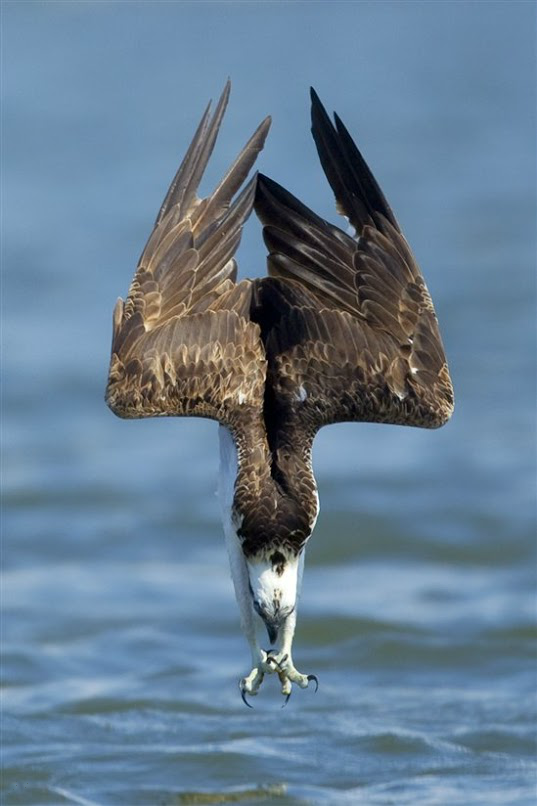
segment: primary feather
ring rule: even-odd
[[[276,182],[262,175],[246,180],[266,139],[271,119],[262,121],[211,195],[199,199],[197,189],[214,147],[229,97],[229,81],[212,115],[209,104],[182,163],[169,188],[139,262],[125,302],[119,299],[114,312],[112,354],[105,400],[120,417],[197,416],[213,418],[221,424],[221,500],[224,526],[242,623],[252,650],[254,669],[241,683],[242,695],[257,693],[264,674],[277,671],[287,697],[293,682],[305,688],[314,677],[300,674],[292,663],[291,650],[305,547],[320,508],[310,455],[315,434],[324,425],[344,421],[370,421],[435,428],[445,423],[453,411],[453,391],[433,305],[421,272],[390,207],[366,163],[339,117],[332,122],[312,89],[312,132],[324,171],[335,196],[337,209],[355,227],[355,238],[322,219]],[[268,278],[238,282],[235,257],[244,224],[255,205],[268,251]],[[276,656],[259,649],[254,626],[258,615],[265,621],[271,643],[277,642]]]

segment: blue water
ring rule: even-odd
[[[536,799],[535,548],[535,7],[529,3],[119,3],[3,2],[3,443],[3,803],[104,805],[229,803],[336,804],[534,804]],[[275,681],[269,679],[252,712],[241,703],[236,681],[248,671],[249,655],[239,626],[214,495],[217,465],[216,425],[201,421],[118,421],[103,405],[113,303],[124,294],[157,209],[208,98],[217,96],[229,74],[234,82],[231,105],[204,188],[208,190],[264,115],[273,114],[273,129],[258,165],[330,220],[338,220],[309,135],[308,86],[313,84],[329,108],[337,109],[365,153],[416,252],[434,297],[456,389],[457,411],[445,429],[435,432],[371,425],[335,426],[320,432],[314,454],[323,510],[308,551],[295,648],[298,668],[319,675],[319,693],[297,691],[283,712]],[[263,274],[265,257],[258,223],[251,219],[238,255],[242,276]]]

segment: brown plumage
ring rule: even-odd
[[[211,119],[208,108],[165,199],[142,256],[125,302],[119,300],[115,309],[111,365],[106,400],[111,409],[121,417],[198,416],[214,418],[230,430],[237,446],[239,465],[233,505],[238,534],[246,556],[267,556],[276,549],[298,553],[309,536],[317,513],[316,487],[311,467],[311,445],[321,426],[342,421],[366,421],[438,428],[453,411],[453,393],[433,305],[420,270],[390,208],[361,155],[337,115],[333,124],[312,90],[312,130],[323,168],[337,200],[337,208],[356,229],[356,239],[320,218],[275,182],[259,175],[243,185],[269,130],[269,118],[262,122],[214,192],[204,200],[197,197],[197,187],[211,153],[229,96],[229,82]],[[237,282],[234,257],[244,224],[255,202],[255,209],[264,226],[264,239],[269,251],[267,279]]]
[[[196,195],[197,187],[212,151],[229,96],[229,81],[212,118],[208,107],[187,153],[169,189],[141,258],[125,302],[119,299],[114,312],[112,356],[106,399],[111,409],[121,417],[174,416],[206,416],[229,424],[239,399],[256,407],[264,389],[266,361],[257,326],[249,320],[250,282],[235,284],[237,267],[233,257],[240,241],[243,224],[251,212],[255,189],[255,177],[237,194],[264,143],[270,124],[269,118],[263,121],[211,196],[201,200]]]

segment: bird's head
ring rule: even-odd
[[[301,571],[301,556],[285,555],[278,549],[261,559],[253,558],[247,561],[250,593],[254,610],[264,622],[271,645],[276,642],[279,630],[296,608]]]

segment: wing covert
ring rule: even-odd
[[[434,427],[444,424],[453,411],[453,391],[432,301],[420,270],[388,204],[368,166],[338,117],[334,127],[316,95],[312,90],[312,131],[323,167],[336,198],[337,210],[347,217],[356,230],[356,239],[320,218],[276,182],[259,175],[255,209],[264,226],[269,273],[276,281],[266,283],[265,292],[276,315],[267,343],[269,377],[281,421],[302,421],[311,432],[328,423],[357,420]],[[292,296],[287,291],[291,284],[295,287]]]
[[[266,367],[266,360],[258,326],[249,317],[252,284],[249,280],[236,284],[237,268],[234,255],[240,241],[243,226],[253,207],[256,177],[244,183],[264,143],[270,124],[269,117],[261,123],[211,195],[203,199],[198,198],[197,189],[213,149],[229,96],[230,86],[228,81],[212,117],[208,105],[185,157],[169,188],[139,262],[125,302],[119,299],[114,312],[112,353],[106,398],[109,407],[119,416],[128,418],[188,415],[210,417],[229,424],[236,408],[246,404],[259,408],[262,404]]]

